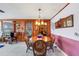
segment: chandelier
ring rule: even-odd
[[[39,25],[37,26],[43,25],[47,25],[47,23],[42,20],[41,22],[41,14],[40,16],[41,12],[41,9],[39,7],[38,12],[39,10],[39,14],[38,18],[40,19],[36,20],[35,25]]]

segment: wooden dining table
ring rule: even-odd
[[[54,51],[53,47],[54,41],[52,38],[47,36],[43,36],[42,38],[38,38],[37,36],[34,36],[30,38],[29,41],[29,47],[32,48],[33,48],[33,44],[37,41],[39,40],[43,40],[46,44],[47,48],[48,47],[50,48],[46,50],[52,49],[52,51]],[[31,48],[30,50],[32,50]]]
[[[36,37],[38,36],[33,36],[32,39],[33,43],[34,42],[38,40],[42,40],[46,42],[51,41],[53,40],[48,36],[44,36],[41,38]]]

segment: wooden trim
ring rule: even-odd
[[[39,20],[37,19],[0,19],[0,20],[5,21],[18,21],[22,20],[23,21],[24,20],[26,21],[29,20],[27,21],[32,20]],[[42,20],[51,20],[49,19],[39,19]]]
[[[52,21],[52,18],[53,18],[58,15],[61,11],[67,7],[70,3],[67,3],[63,8],[58,11],[51,19]]]

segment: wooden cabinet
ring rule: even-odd
[[[33,34],[31,33],[31,34],[29,33],[33,31],[32,30],[32,20],[30,20],[24,19],[20,20],[19,19],[12,22],[14,22],[14,31],[16,32],[18,41],[25,41],[25,36],[27,33],[28,31],[28,36],[30,34],[31,35]]]
[[[50,20],[49,19],[47,20],[48,19],[44,20],[35,20],[33,22],[33,37],[37,36],[39,33],[44,32],[48,35],[46,36],[50,36],[51,35],[50,26],[51,28],[50,24]],[[47,24],[41,25],[41,24],[42,21],[45,23]],[[39,23],[40,23],[40,26],[38,23],[38,25],[36,25],[36,21]]]
[[[16,33],[18,41],[24,41],[25,40],[24,35],[25,37],[25,21],[23,20],[17,20],[15,21],[14,22],[14,26],[15,24],[14,30]]]
[[[31,34],[34,37],[34,36],[37,36],[41,32],[43,31],[47,33],[47,36],[50,36],[51,35],[50,27],[52,26],[50,25],[50,19],[43,19],[43,20],[42,19],[40,21],[38,19],[12,19],[12,21],[9,21],[9,20],[3,21],[2,19],[1,23],[2,23],[2,26],[1,27],[2,27],[2,31],[5,32],[7,34],[7,31],[9,35],[9,32],[13,31],[16,32],[16,34],[18,41],[24,41],[25,40],[25,34],[26,34],[26,32],[31,32]],[[37,20],[40,23],[42,24],[39,26],[35,24]],[[43,25],[42,21],[44,22],[44,25]],[[8,31],[10,31],[8,32]],[[6,27],[7,27],[7,28]]]

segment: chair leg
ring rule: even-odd
[[[28,48],[27,47],[26,54],[28,52]]]
[[[30,46],[28,44],[27,47],[26,54],[30,48]]]
[[[30,48],[28,45],[27,48],[26,52],[28,52],[28,51]]]
[[[50,47],[51,50],[52,48],[52,52],[54,52],[54,48],[52,44]]]
[[[54,52],[54,47],[52,47],[52,51]]]

